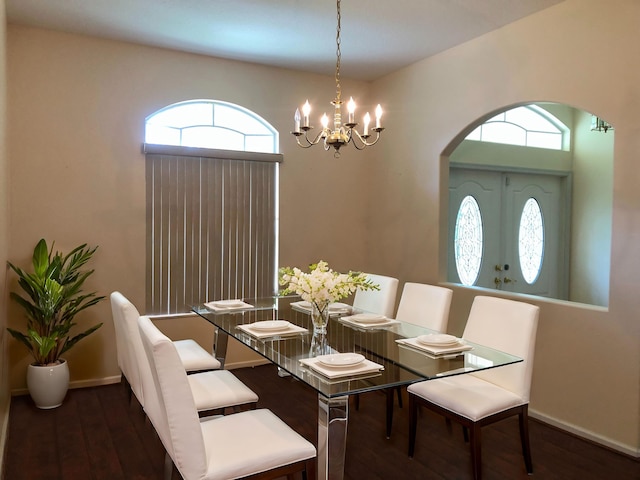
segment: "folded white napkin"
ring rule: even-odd
[[[353,366],[345,367],[333,367],[320,363],[317,357],[311,358],[301,359],[300,363],[325,376],[330,379],[343,377],[347,377],[378,372],[384,370],[384,366],[366,359],[363,361]]]
[[[219,311],[223,311],[254,308],[254,306],[241,300],[219,300],[205,303],[204,306],[210,310]]]
[[[283,337],[287,336],[298,335],[309,331],[305,328],[289,323],[287,327],[279,330],[261,330],[253,328],[251,324],[238,325],[237,328],[250,335],[258,339],[267,338]]]
[[[345,324],[356,327],[366,329],[373,329],[391,326],[391,325],[395,325],[401,322],[393,319],[385,318],[381,321],[373,323],[366,323],[357,321],[357,316],[355,315],[353,316],[344,316],[339,319],[339,321]]]
[[[447,356],[470,350],[474,347],[464,343],[462,341],[454,345],[441,346],[429,345],[419,342],[417,338],[407,338],[396,340],[397,343],[409,346],[415,349],[423,351],[435,356]]]

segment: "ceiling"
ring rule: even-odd
[[[333,75],[336,61],[336,0],[6,0],[7,22],[89,35],[298,70]],[[561,2],[563,0],[343,0],[341,25],[342,77],[371,81],[403,67],[496,29],[521,18]]]

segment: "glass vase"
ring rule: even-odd
[[[327,341],[326,334],[324,333],[314,331],[311,342],[310,347],[309,353],[309,357],[316,357],[329,354],[331,353],[331,349]]]
[[[326,335],[327,331],[327,326],[329,318],[329,302],[317,303],[319,302],[311,302],[312,307],[311,310],[311,317],[314,331],[314,335],[319,334]]]

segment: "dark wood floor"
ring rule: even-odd
[[[62,407],[48,411],[36,409],[28,397],[16,397],[12,399],[4,476],[5,480],[161,479],[164,454],[161,444],[136,403],[128,403],[123,385],[70,390]],[[350,411],[345,480],[408,479],[466,479],[471,478],[469,452],[458,427],[448,431],[443,419],[423,410],[421,415],[415,459],[407,458],[407,411],[396,406],[393,436],[388,441],[384,435],[384,397],[377,392],[361,396],[360,409]],[[600,447],[532,420],[531,436],[535,479],[582,480],[599,479],[640,480],[640,463],[633,459]],[[292,427],[315,444],[317,397],[308,387],[290,378],[280,378],[272,365],[233,371],[259,394],[261,407],[270,408]],[[517,421],[506,420],[483,430],[483,475],[486,480],[523,479],[527,478],[520,450]],[[180,476],[174,471],[174,480]]]

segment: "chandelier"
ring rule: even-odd
[[[380,134],[384,129],[381,124],[382,107],[378,104],[375,111],[375,127],[370,127],[371,118],[368,112],[364,115],[362,134],[356,130],[355,113],[356,105],[352,97],[347,104],[348,115],[346,124],[342,122],[342,104],[340,78],[341,46],[341,19],[340,0],[337,0],[337,9],[336,50],[337,55],[335,76],[336,88],[336,98],[330,103],[334,105],[333,128],[329,128],[329,118],[325,112],[321,118],[322,130],[313,138],[309,138],[309,131],[313,128],[308,121],[311,108],[308,99],[302,107],[302,116],[299,108],[297,108],[294,117],[294,129],[292,133],[296,138],[297,144],[303,148],[308,148],[322,142],[324,149],[329,150],[332,146],[335,150],[334,156],[338,157],[340,148],[350,142],[354,145],[356,149],[361,150],[368,146],[375,145],[380,138]],[[375,132],[375,139],[369,140],[372,136],[371,132]]]

